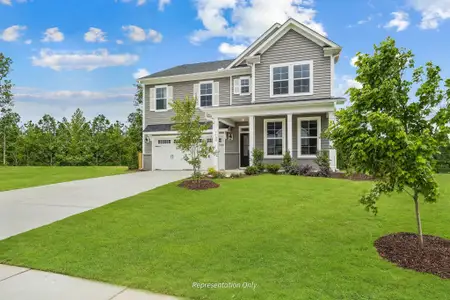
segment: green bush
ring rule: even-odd
[[[230,176],[230,178],[239,178],[243,177],[243,174],[241,173],[231,173]]]
[[[316,156],[315,163],[318,165],[319,169],[317,173],[316,171],[316,176],[321,177],[330,177],[331,170],[329,157],[328,152],[329,151],[320,151]]]
[[[217,170],[213,167],[211,167],[207,169],[207,175],[209,175],[213,177],[216,177],[217,173]]]
[[[250,166],[245,169],[245,174],[250,176],[252,175],[256,175],[260,173],[259,168],[258,168],[255,166]]]
[[[252,165],[256,167],[260,173],[264,171],[263,159],[264,157],[264,151],[260,149],[254,148],[252,154]]]
[[[284,173],[288,173],[289,170],[288,170],[293,164],[292,158],[290,153],[289,151],[284,154],[283,159],[281,165],[282,169],[286,172]]]
[[[273,174],[277,174],[281,167],[279,164],[269,164],[265,166],[267,167],[266,168],[269,173]]]

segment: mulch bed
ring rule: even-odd
[[[413,233],[396,233],[384,236],[375,241],[374,244],[380,256],[389,261],[403,268],[410,269],[420,272],[424,272],[433,274],[445,279],[450,279],[450,240],[435,236],[428,235],[424,235],[424,247],[421,251],[418,242],[418,236]]]
[[[218,188],[220,185],[210,180],[207,180],[203,179],[198,181],[196,180],[186,180],[179,184],[178,186],[192,190],[205,190],[209,189]]]
[[[364,174],[354,174],[347,176],[345,173],[341,172],[332,172],[330,175],[331,178],[344,179],[356,181],[367,181],[374,180],[374,178],[372,176]]]

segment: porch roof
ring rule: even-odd
[[[226,118],[244,116],[280,115],[287,114],[315,113],[334,112],[335,110],[335,104],[342,104],[345,100],[345,98],[323,98],[321,99],[286,101],[278,101],[259,103],[255,103],[243,105],[237,105],[213,107],[202,107],[201,109],[207,116],[211,117]]]

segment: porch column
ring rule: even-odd
[[[330,139],[329,144],[329,150],[330,166],[332,170],[332,171],[336,171],[337,167],[337,155],[336,151],[333,147],[333,143]],[[328,113],[329,124],[330,126],[331,122],[335,122],[335,113],[333,112]]]
[[[213,135],[213,139],[214,157],[214,168],[217,170],[219,170],[219,120],[216,116],[213,120],[213,129],[212,127]]]
[[[292,125],[293,127],[292,120],[292,114],[288,114],[287,117],[287,150],[290,154],[292,158],[293,156],[293,130]]]
[[[255,147],[255,116],[249,116],[249,149],[250,165],[253,165],[253,160],[252,162],[253,156],[253,150]]]

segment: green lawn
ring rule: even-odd
[[[128,171],[126,167],[0,167],[0,191],[31,187],[70,181],[90,178],[106,176],[119,174],[123,174]]]
[[[444,280],[435,276],[398,268],[379,257],[373,245],[374,240],[385,234],[402,231],[415,231],[414,207],[412,200],[400,195],[382,198],[378,217],[367,213],[358,202],[358,197],[371,183],[340,180],[275,175],[266,175],[250,178],[218,181],[223,185],[218,189],[205,191],[190,191],[176,187],[175,183],[108,205],[8,239],[0,242],[0,262],[50,271],[194,299],[262,299],[266,300],[295,299],[448,299],[450,292],[450,280]],[[426,233],[450,238],[449,218],[450,214],[450,176],[440,175],[439,180],[443,188],[440,203],[422,205],[423,226]],[[195,289],[192,282],[253,282],[257,284],[256,289]]]

